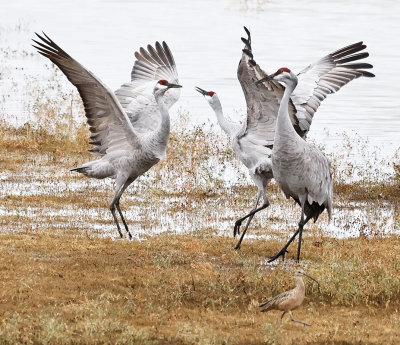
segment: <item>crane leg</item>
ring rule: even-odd
[[[286,313],[286,311],[284,311],[281,316],[280,321],[280,326],[282,326],[283,318]]]
[[[245,219],[250,217],[248,224],[249,224],[254,215],[258,212],[268,207],[269,205],[269,203],[267,199],[262,206],[250,212],[249,214],[242,218],[236,221],[234,229],[234,234],[238,232],[241,225],[241,224]],[[247,225],[235,249],[239,249],[243,238],[246,231],[247,231],[248,225]]]
[[[250,224],[250,223],[254,216],[254,214],[250,215],[252,216],[249,216],[247,223],[243,232],[236,246],[235,245],[235,249],[240,249],[241,243]],[[238,234],[240,234],[240,229],[241,223],[245,218],[240,219],[237,221],[236,221],[234,229],[234,237]],[[253,212],[258,209],[257,208],[260,197],[260,193],[258,193],[257,196],[255,205],[251,212]],[[238,225],[239,220],[240,222]]]
[[[304,206],[302,206],[301,219],[299,223],[299,230],[298,228],[299,234],[298,252],[297,255],[297,262],[301,261],[300,260],[300,255],[302,240],[302,236],[303,228],[306,222],[304,220]]]
[[[302,222],[299,223],[299,227],[298,229],[290,239],[287,243],[277,254],[272,257],[271,256],[268,260],[268,263],[272,262],[279,258],[281,255],[282,257],[282,261],[284,261],[286,253],[288,252],[287,249],[288,247],[293,241],[299,233],[300,231],[300,227],[302,231],[302,229],[307,222],[311,219],[311,216],[307,216],[306,220]],[[302,210],[302,216],[304,220],[304,214]],[[298,250],[298,261],[299,259],[299,248]]]
[[[115,212],[115,208],[114,199],[110,206],[110,210],[113,216],[115,224],[117,225],[117,229],[121,238],[123,238],[122,232],[121,231],[120,226],[117,219]]]
[[[302,321],[294,319],[293,315],[292,314],[290,310],[289,313],[289,314],[291,318],[291,321],[303,324],[305,326],[310,326],[310,324],[308,324]]]
[[[120,190],[118,194],[118,197],[115,203],[115,205],[117,209],[123,223],[126,231],[130,240],[131,238],[132,240],[132,236],[130,232],[127,224],[125,220],[122,212],[120,208],[120,199],[123,193],[126,189],[133,181],[135,179],[130,179],[126,181]]]
[[[110,210],[113,216],[118,231],[121,238],[123,238],[123,237],[119,223],[116,214],[115,209],[117,208],[118,211],[121,216],[122,219],[126,229],[128,233],[129,238],[131,239],[131,235],[129,231],[126,223],[122,215],[122,213],[119,206],[119,200],[123,192],[127,187],[129,185],[128,181],[125,181],[125,182],[117,184],[116,192],[112,201],[110,205]]]

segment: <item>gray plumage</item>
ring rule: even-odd
[[[273,176],[271,156],[274,143],[276,123],[280,102],[284,92],[284,87],[278,82],[271,80],[260,83],[256,85],[255,82],[268,76],[255,61],[252,49],[250,31],[244,27],[248,37],[242,39],[245,45],[238,68],[237,75],[245,96],[247,107],[247,117],[242,125],[229,121],[224,117],[221,104],[216,94],[197,88],[199,92],[203,94],[215,112],[219,123],[223,130],[230,136],[233,149],[238,157],[248,169],[251,178],[258,189],[255,206],[249,213],[235,222],[234,236],[240,233],[240,228],[243,221],[248,218],[247,222],[238,243],[235,248],[239,248],[252,219],[255,214],[268,206],[269,202],[265,190]],[[288,105],[289,116],[294,129],[299,136],[305,138],[311,124],[314,114],[320,103],[329,94],[337,91],[351,80],[361,76],[372,77],[373,74],[363,70],[372,68],[372,64],[353,62],[366,58],[368,53],[358,53],[367,47],[360,42],[340,49],[324,57],[301,71],[298,76],[299,85],[291,96]],[[263,204],[258,208],[260,198],[264,199]]]
[[[267,312],[271,310],[278,310],[283,311],[280,321],[281,325],[282,325],[283,316],[288,312],[289,312],[292,321],[300,323],[306,326],[310,325],[302,321],[296,320],[293,318],[292,311],[298,308],[303,302],[305,295],[305,285],[303,281],[302,276],[306,276],[311,279],[318,283],[318,287],[319,289],[319,284],[315,279],[310,276],[306,274],[301,270],[297,270],[295,274],[296,286],[292,289],[288,291],[282,293],[264,302],[259,305],[261,312]]]
[[[167,142],[170,130],[169,108],[179,97],[179,91],[167,96],[166,91],[172,88],[179,88],[175,63],[171,53],[166,43],[161,44],[157,42],[155,48],[148,46],[149,53],[142,48],[140,54],[136,53],[137,60],[132,72],[132,82],[123,85],[115,94],[94,75],[65,52],[46,35],[42,36],[37,34],[40,41],[34,40],[38,52],[56,64],[77,89],[82,99],[91,133],[90,142],[93,147],[90,151],[101,158],[87,163],[79,167],[72,169],[89,177],[100,179],[108,177],[115,179],[116,189],[110,208],[119,233],[122,238],[122,233],[115,212],[115,207],[118,211],[130,239],[132,237],[119,205],[120,197],[128,186],[138,177],[143,174],[165,156]]]
[[[278,81],[282,83],[286,86],[284,94],[279,108],[275,135],[274,146],[272,152],[272,167],[273,175],[278,185],[288,198],[292,197],[301,207],[301,218],[299,223],[299,227],[296,233],[280,252],[269,260],[270,262],[276,259],[281,255],[284,259],[288,246],[299,233],[299,240],[297,260],[299,261],[300,256],[302,232],[304,226],[312,217],[315,222],[326,207],[330,219],[332,211],[333,184],[329,161],[317,148],[307,142],[297,134],[290,120],[288,106],[290,100],[290,96],[296,87],[298,80],[297,76],[287,68],[281,68],[276,73],[265,78],[266,81],[271,80]]]

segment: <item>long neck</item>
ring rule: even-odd
[[[213,110],[214,110],[219,124],[222,129],[231,137],[233,137],[235,133],[234,134],[235,131],[231,123],[224,117],[221,104],[219,101],[214,104],[213,105]]]
[[[156,140],[157,144],[161,145],[164,147],[166,147],[168,139],[170,132],[170,119],[167,107],[164,102],[164,94],[162,93],[156,93],[155,96],[156,101],[159,107],[159,108],[161,115],[161,122],[159,126],[155,131],[153,137]]]
[[[286,86],[279,108],[277,121],[276,128],[276,137],[277,139],[286,134],[290,137],[297,138],[297,134],[293,126],[289,116],[289,103],[290,97],[297,84],[297,81],[293,81]]]

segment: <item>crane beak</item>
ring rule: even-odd
[[[195,89],[197,91],[203,95],[204,97],[208,92],[196,86]]]
[[[272,80],[277,74],[278,73],[274,73],[255,82],[256,85],[258,85],[263,82],[266,81]]]
[[[165,85],[169,88],[182,88],[182,86],[177,84],[168,83]]]
[[[318,288],[319,292],[321,292],[320,285],[320,284],[317,280],[305,273],[300,273],[303,275],[309,278],[314,281],[318,284]]]

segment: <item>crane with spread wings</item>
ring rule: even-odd
[[[254,208],[247,214],[236,221],[234,228],[234,236],[240,234],[240,228],[244,220],[248,219],[240,238],[235,249],[239,249],[245,234],[255,214],[269,206],[269,202],[265,190],[267,186],[273,177],[271,155],[274,142],[276,123],[280,102],[283,96],[285,88],[279,82],[271,80],[256,84],[256,82],[268,76],[255,61],[252,50],[250,30],[244,27],[248,37],[241,39],[245,45],[237,71],[237,75],[245,96],[247,107],[247,115],[243,124],[233,122],[224,117],[220,100],[214,91],[207,91],[198,87],[195,89],[204,96],[214,111],[220,126],[227,133],[231,140],[233,150],[244,165],[248,168],[249,174],[258,190]],[[367,77],[375,77],[372,73],[364,70],[374,67],[370,64],[358,61],[370,56],[367,52],[363,51],[366,47],[361,41],[347,46],[327,55],[304,69],[297,74],[298,82],[297,88],[291,94],[288,106],[289,117],[295,130],[299,136],[305,139],[313,119],[314,115],[322,101],[330,94],[335,92],[352,80],[362,76]],[[264,202],[259,206],[260,197]]]
[[[92,73],[70,56],[43,32],[43,36],[37,34],[39,40],[33,40],[39,53],[51,60],[54,64],[58,66],[68,79],[77,89],[82,99],[88,124],[90,128],[90,143],[93,147],[89,151],[98,156],[98,159],[86,163],[72,170],[91,178],[103,179],[109,177],[115,179],[115,194],[110,206],[111,212],[121,238],[123,237],[116,213],[117,209],[129,238],[133,238],[120,208],[120,199],[123,193],[129,185],[166,156],[166,147],[170,131],[170,119],[168,109],[178,100],[180,93],[176,65],[168,44],[156,42],[155,47],[148,45],[147,50],[140,48],[139,52],[135,52],[136,60],[131,75],[131,82],[123,85],[114,93]]]

